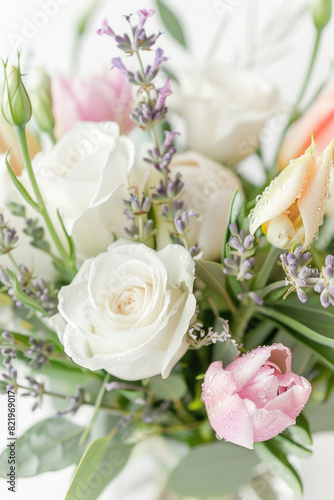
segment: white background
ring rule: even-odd
[[[185,61],[215,58],[251,68],[265,76],[280,89],[282,103],[293,103],[303,78],[314,38],[314,30],[308,13],[306,0],[198,0],[168,0],[167,4],[176,12],[184,27],[191,52],[187,53],[166,34],[160,40],[160,44],[171,59],[171,65],[182,65]],[[15,62],[16,42],[21,41],[24,65],[43,63],[52,74],[60,72],[66,75],[74,71],[71,61],[74,27],[90,2],[78,0],[0,0],[0,56]],[[153,2],[146,0],[102,0],[90,23],[90,32],[83,44],[79,65],[82,76],[108,69],[112,57],[120,55],[109,38],[96,36],[95,31],[106,16],[115,31],[126,29],[126,24],[121,15],[133,13],[140,8],[153,8]],[[304,500],[331,500],[334,437],[320,434],[315,440],[314,457],[300,465],[305,486]],[[1,499],[14,498],[18,500],[58,500],[63,499],[74,469],[69,468],[59,473],[48,473],[38,477],[19,481],[18,494],[7,494],[1,484]],[[328,75],[334,55],[334,24],[333,19],[326,31],[307,97],[311,95]],[[51,409],[38,410],[34,415],[29,410],[31,402],[20,399],[18,403],[18,423],[20,434],[38,419],[42,419]],[[1,398],[0,429],[5,429],[4,398]],[[157,17],[150,21],[153,31],[163,28]],[[0,449],[4,440],[0,433]],[[270,29],[264,30],[272,22]]]

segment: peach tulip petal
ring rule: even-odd
[[[309,167],[315,160],[311,153],[306,153],[297,160],[289,164],[270,184],[263,193],[261,198],[255,207],[250,220],[250,233],[253,234],[261,225],[287,211],[300,195],[307,179]]]
[[[323,153],[317,158],[316,163],[312,162],[310,166],[307,182],[304,187],[302,194],[298,202],[298,207],[302,218],[305,231],[305,238],[304,247],[309,248],[317,235],[319,226],[322,224],[326,207],[326,202],[329,190],[329,182],[331,170],[333,163],[334,140],[332,140]]]

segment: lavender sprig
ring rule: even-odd
[[[254,236],[246,233],[244,230],[239,230],[238,226],[235,222],[229,225],[231,236],[227,244],[230,248],[231,257],[224,259],[224,274],[235,276],[238,281],[250,280],[253,276],[251,270],[254,264],[255,260],[252,256],[254,253]]]
[[[310,261],[312,257],[310,252],[303,253],[301,244],[299,245],[291,252],[287,252],[280,255],[280,261],[281,259],[283,269],[286,275],[286,285],[290,285],[288,290],[285,295],[284,300],[291,292],[296,292],[298,297],[301,302],[305,303],[308,299],[306,294],[303,288],[311,287],[313,288],[318,282],[320,274],[318,269],[307,265]]]
[[[330,305],[334,305],[334,255],[327,255],[325,261],[325,265],[322,269],[322,271],[317,284],[314,286],[314,290],[318,293],[320,293],[320,300],[321,304],[324,308],[328,308]]]
[[[188,249],[187,236],[189,229],[189,218],[196,215],[192,210],[188,209],[185,203],[176,198],[180,195],[183,185],[179,174],[173,180],[170,174],[169,165],[176,150],[173,144],[177,132],[165,132],[165,139],[162,145],[159,144],[155,127],[166,120],[167,111],[166,102],[167,97],[172,93],[169,78],[162,87],[156,89],[154,81],[159,72],[161,64],[167,60],[161,47],[156,50],[153,62],[145,67],[141,58],[140,52],[144,50],[150,50],[154,45],[161,34],[147,36],[144,26],[148,18],[154,14],[154,10],[138,10],[138,24],[132,27],[130,15],[126,17],[131,29],[131,37],[126,34],[122,36],[115,34],[106,20],[103,21],[102,28],[97,31],[99,35],[108,35],[116,41],[118,47],[127,55],[136,54],[140,68],[136,73],[128,70],[121,58],[117,57],[112,60],[112,68],[116,68],[126,75],[130,83],[139,86],[137,105],[131,115],[132,119],[143,129],[150,129],[154,143],[154,147],[148,151],[145,161],[152,164],[161,175],[162,179],[155,188],[152,198],[154,202],[162,205],[161,215],[171,224],[170,237],[173,242],[182,244]],[[125,232],[129,237],[140,239],[146,236],[142,229],[146,227],[142,221],[141,226],[136,222],[135,215],[130,213],[131,227],[125,228]],[[129,206],[133,200],[125,200],[125,204]],[[197,247],[192,247],[192,254],[198,251]],[[150,224],[147,229],[151,230],[152,221],[146,221]],[[139,223],[143,218],[138,218]]]

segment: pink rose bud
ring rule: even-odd
[[[252,450],[254,442],[266,441],[281,433],[289,426],[295,424],[295,420],[308,400],[312,389],[310,384],[306,379],[291,372],[291,361],[292,355],[290,349],[281,344],[275,344],[271,346],[259,347],[237,359],[233,361],[223,369],[221,361],[213,362],[207,370],[202,388],[202,400],[205,404],[211,426],[217,432],[217,438],[229,441]]]

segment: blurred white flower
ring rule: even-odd
[[[226,64],[220,63],[194,67],[185,67],[177,73],[179,85],[175,85],[174,98],[171,102],[171,109],[182,116],[185,120],[187,129],[188,149],[197,151],[213,159],[226,164],[235,164],[258,149],[259,136],[265,122],[273,113],[277,100],[277,92],[273,85],[256,73],[237,68]]]

